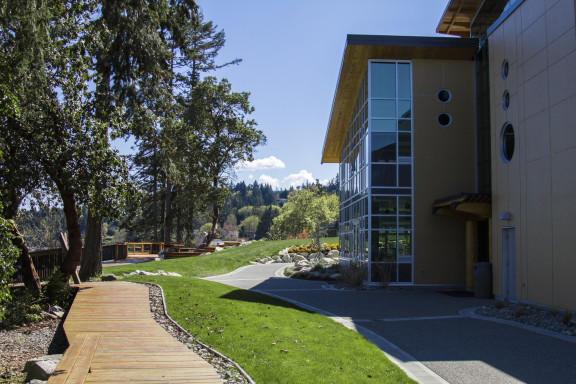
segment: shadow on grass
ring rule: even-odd
[[[225,299],[269,305],[286,308],[293,309],[307,313],[315,313],[285,301],[268,296],[264,294],[259,293],[241,289],[238,289],[221,296],[221,298]]]

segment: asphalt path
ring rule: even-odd
[[[523,325],[480,317],[472,314],[473,308],[489,303],[491,300],[463,297],[455,297],[429,289],[381,290],[368,291],[341,289],[327,282],[298,280],[283,277],[282,269],[289,264],[250,265],[228,274],[205,279],[236,287],[260,292],[286,300],[327,316],[349,328],[356,330],[378,346],[393,361],[420,383],[484,384],[493,383],[576,383],[576,338],[565,336]]]

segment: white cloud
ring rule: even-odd
[[[259,184],[268,184],[274,189],[279,189],[280,187],[280,183],[279,179],[272,177],[268,175],[262,174],[258,179]]]
[[[250,171],[270,169],[282,169],[286,167],[285,163],[279,159],[274,156],[271,156],[266,158],[261,159],[257,159],[250,162],[243,161],[239,162],[236,166],[236,171]]]
[[[248,177],[249,179],[253,179],[254,178],[253,174],[249,174]]]
[[[315,180],[311,173],[306,170],[301,170],[300,172],[295,174],[291,174],[284,178],[284,182],[289,186],[297,187],[307,183],[315,183]]]

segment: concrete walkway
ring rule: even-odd
[[[576,353],[576,338],[559,335],[510,322],[494,321],[471,315],[471,309],[491,302],[491,300],[451,296],[431,290],[374,291],[339,290],[327,282],[295,280],[282,277],[282,269],[289,264],[269,264],[245,267],[231,273],[206,279],[237,287],[257,291],[286,300],[328,316],[348,327],[356,330],[378,346],[397,364],[420,383],[484,384],[489,383],[576,383],[576,365],[573,360]]]

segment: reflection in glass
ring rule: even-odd
[[[396,236],[396,231],[384,230],[379,231],[372,231],[372,261],[381,261],[396,262],[396,245],[397,241]]]
[[[398,123],[398,131],[411,131],[411,120],[399,120]]]
[[[396,100],[372,100],[372,108],[371,113],[372,117],[396,117]]]
[[[400,118],[404,118],[408,119],[411,118],[411,103],[412,102],[408,101],[399,100],[398,103],[398,117]]]
[[[376,132],[372,134],[372,162],[386,162],[384,163],[396,162],[396,133],[384,133]]]
[[[402,231],[398,232],[398,255],[401,256],[411,256],[412,254],[412,240],[411,231]]]
[[[403,187],[411,187],[411,165],[399,165],[398,175],[399,174],[398,186]]]
[[[396,182],[396,165],[378,164],[374,164],[372,167],[372,186],[382,186],[395,187],[397,183]]]
[[[396,98],[396,63],[371,63],[371,97],[378,98]]]
[[[409,133],[399,133],[398,138],[398,156],[401,157],[410,157],[411,155],[411,134]]]
[[[399,219],[398,228],[401,229],[412,229],[412,217],[408,217],[400,216]]]
[[[377,214],[396,215],[397,211],[396,196],[372,196],[372,213]]]
[[[404,215],[411,215],[412,213],[411,207],[412,203],[412,198],[409,196],[400,196],[399,199],[398,206],[399,210],[399,214]]]
[[[406,99],[411,98],[411,85],[410,64],[408,63],[402,63],[398,65],[398,97]]]
[[[372,131],[377,132],[395,132],[396,130],[396,120],[391,120],[373,119],[371,120],[372,124]]]
[[[396,216],[389,217],[387,216],[372,216],[372,228],[375,229],[396,229],[397,227]]]

